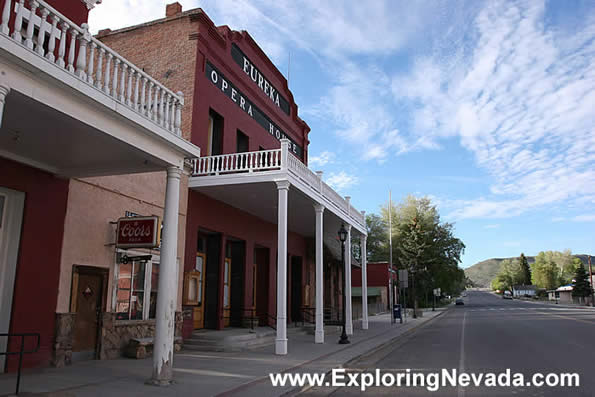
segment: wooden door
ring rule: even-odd
[[[232,264],[231,258],[225,258],[224,265],[224,281],[223,279],[224,286],[223,290],[224,294],[223,299],[223,307],[224,327],[228,327],[230,325],[231,313],[230,309],[231,307],[231,262]]]
[[[204,310],[205,306],[204,301],[205,279],[206,279],[205,274],[205,254],[199,252],[196,254],[195,271],[199,275],[196,284],[196,296],[198,301],[196,306],[193,310],[193,325],[194,329],[200,329],[204,328]]]
[[[103,291],[103,273],[91,271],[79,271],[74,273],[73,292],[76,292],[72,297],[76,312],[73,340],[73,352],[85,352],[94,353],[96,350],[100,320],[100,316],[102,311]]]

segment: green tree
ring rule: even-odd
[[[531,285],[531,272],[527,259],[524,254],[525,253],[521,253],[519,260],[519,265],[521,269],[522,275],[522,280],[521,284],[526,285]]]
[[[499,272],[496,277],[493,281],[492,285],[498,287],[494,289],[503,290],[508,290],[512,292],[514,285],[522,284],[524,280],[524,273],[520,264],[519,260],[510,260],[506,259],[501,262]]]
[[[581,301],[586,297],[592,295],[592,289],[588,279],[588,275],[584,266],[581,262],[576,271],[574,278],[572,296],[581,299]]]
[[[438,211],[428,198],[419,198],[410,195],[398,204],[392,203],[391,214],[393,250],[393,262],[401,269],[407,269],[410,273],[412,288],[411,294],[413,306],[417,307],[419,299],[429,305],[432,289],[439,288],[451,294],[457,294],[465,288],[465,278],[464,271],[458,267],[465,247],[464,243],[454,236],[454,224],[441,222]],[[389,209],[388,204],[381,208],[381,217],[385,226],[389,224]],[[388,246],[385,254],[388,259]]]
[[[550,250],[548,253],[542,251],[537,256],[535,261],[532,266],[532,283],[538,287],[550,290],[557,288],[560,284],[560,269],[554,261],[554,256]]]
[[[507,286],[504,279],[499,275],[497,275],[491,282],[491,286],[492,290],[497,291],[503,291],[507,289]]]
[[[388,261],[389,256],[388,231],[388,226],[384,219],[380,216],[375,214],[368,214],[366,217],[366,225],[368,234],[366,244],[367,244],[368,262],[375,262]]]
[[[560,274],[560,284],[563,285],[570,284],[575,276],[576,272],[578,268],[582,263],[579,258],[572,257],[570,261],[565,261],[562,266]]]

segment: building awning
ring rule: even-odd
[[[368,297],[375,296],[381,296],[381,291],[383,287],[368,287]],[[352,287],[352,297],[361,297],[362,295],[362,288],[360,287]]]

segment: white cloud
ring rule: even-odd
[[[326,1],[310,0],[285,1],[271,0],[203,0],[200,5],[217,17],[221,17],[225,23],[236,29],[247,29],[256,39],[259,44],[276,41],[278,46],[288,49],[296,46],[302,49],[328,57],[335,58],[353,54],[388,54],[406,44],[408,38],[424,20],[424,15],[419,10],[425,8],[422,4],[409,4],[407,8],[400,8],[398,16],[388,10],[395,11],[391,0],[380,0],[366,3],[364,7],[340,0],[330,0]],[[400,23],[394,23],[396,17]]]
[[[102,0],[102,3],[98,5],[89,12],[89,24],[91,32],[95,34],[98,30],[109,28],[113,30],[138,24],[165,17],[166,4],[172,3],[172,0]],[[182,5],[184,10],[198,7],[198,0],[176,0]]]
[[[326,179],[326,183],[334,189],[338,191],[342,192],[358,183],[358,179],[356,176],[348,174],[344,171],[340,171],[339,173],[330,173],[328,178]]]
[[[379,106],[378,101],[391,102],[391,93],[387,88],[390,83],[389,77],[380,69],[373,65],[363,66],[353,62],[345,61],[337,73],[335,85],[327,92],[323,96],[318,104],[305,109],[303,113],[307,116],[320,118],[335,126],[335,134],[343,140],[357,146],[356,150],[360,152],[363,159],[383,161],[387,156],[402,153],[411,149],[409,145],[396,127],[394,115],[387,106]]]
[[[311,156],[311,154],[308,158],[308,163],[310,167],[310,168],[318,166],[324,166],[329,163],[332,163],[335,158],[335,154],[333,152],[327,151],[323,151],[317,156]]]
[[[393,78],[392,89],[398,103],[409,106],[416,134],[430,142],[437,142],[444,137],[459,136],[462,145],[473,153],[478,165],[487,170],[494,178],[490,196],[462,202],[449,216],[453,218],[495,218],[515,216],[529,210],[560,202],[584,202],[595,193],[595,81],[595,23],[589,23],[571,36],[561,37],[562,33],[544,26],[545,3],[541,2],[518,3],[492,2],[478,14],[473,26],[477,39],[467,51],[470,55],[456,59],[455,63],[444,64],[440,57],[420,57],[411,73]]]
[[[595,222],[595,214],[586,214],[582,215],[576,216],[571,220],[578,222]]]
[[[446,216],[452,219],[509,217],[557,203],[591,209],[595,203],[595,84],[595,15],[584,15],[581,25],[568,29],[548,26],[544,1],[510,2],[409,2],[405,8],[387,0],[366,3],[364,7],[337,0],[321,2],[316,0],[279,1],[275,0],[181,0],[185,9],[202,6],[217,25],[226,24],[236,30],[246,29],[281,70],[290,51],[306,51],[321,65],[332,85],[316,104],[303,103],[299,113],[307,119],[317,117],[344,142],[349,143],[363,160],[383,162],[401,153],[424,150],[441,150],[444,138],[455,138],[474,155],[476,164],[490,175],[490,194],[471,200],[446,200],[453,210]],[[91,28],[117,28],[163,17],[167,0],[105,0],[90,13]],[[394,59],[406,48],[413,49],[414,57],[409,70]],[[321,155],[310,158],[311,166],[328,161]],[[399,72],[389,72],[390,66],[399,63]]]

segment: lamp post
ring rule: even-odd
[[[345,261],[345,242],[347,238],[347,231],[342,223],[342,225],[338,232],[338,235],[341,242],[341,257],[343,269],[343,285],[342,304],[343,308],[342,313],[342,333],[338,344],[349,344],[350,342],[348,339],[346,332],[346,289],[345,282],[346,278]]]

